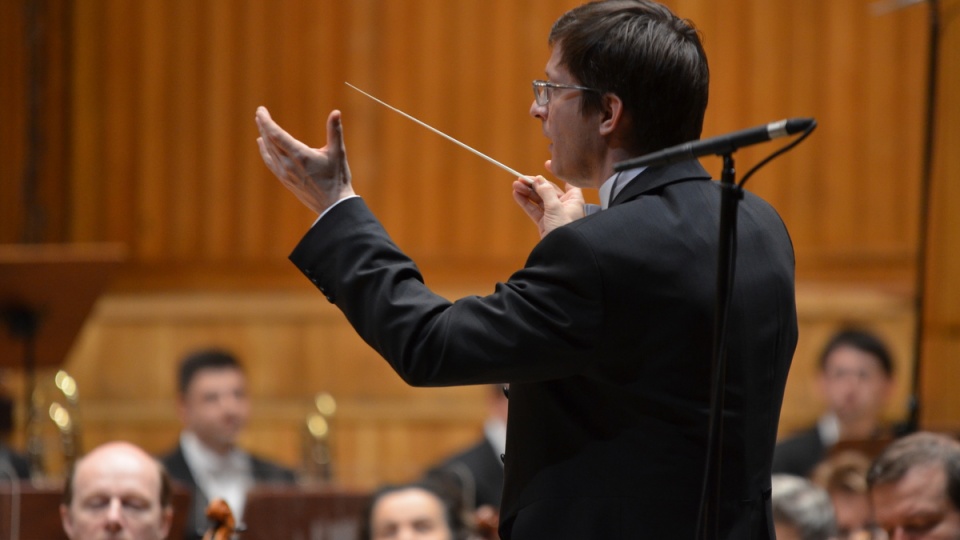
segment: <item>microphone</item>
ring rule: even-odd
[[[635,158],[619,162],[614,165],[614,170],[618,172],[643,166],[652,167],[667,165],[708,155],[721,155],[729,153],[741,147],[751,145],[804,131],[816,123],[813,118],[792,118],[778,121],[755,127],[701,140],[687,142]]]

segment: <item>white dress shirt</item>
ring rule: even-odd
[[[211,450],[202,443],[196,435],[188,431],[181,432],[180,441],[184,457],[199,488],[209,499],[221,498],[226,501],[237,520],[241,522],[247,493],[254,484],[250,455],[236,447],[227,454],[221,455]]]

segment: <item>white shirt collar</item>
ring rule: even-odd
[[[605,210],[608,206],[625,187],[644,171],[647,167],[640,167],[626,171],[615,173],[608,178],[599,188],[599,198],[601,202],[601,208]]]
[[[484,433],[487,440],[491,445],[497,455],[506,453],[506,423],[502,420],[494,418],[488,418],[484,424]]]
[[[825,448],[829,448],[833,446],[839,441],[840,435],[840,431],[839,422],[835,414],[831,413],[827,413],[820,418],[817,424],[818,432],[822,443]]]
[[[206,447],[196,435],[189,431],[182,431],[180,438],[180,442],[186,462],[198,486],[208,499],[223,498],[227,502],[237,519],[241,519],[247,492],[254,484],[250,455],[238,448],[233,448],[227,455],[221,455]]]

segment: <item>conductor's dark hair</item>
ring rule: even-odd
[[[837,349],[844,346],[853,348],[871,355],[875,358],[887,377],[892,377],[894,370],[892,357],[885,343],[876,335],[863,329],[852,328],[843,330],[834,335],[825,346],[820,356],[820,365],[821,371],[825,370],[828,357]]]
[[[211,348],[192,352],[182,359],[178,373],[178,391],[181,395],[186,394],[190,384],[198,372],[209,369],[235,369],[243,372],[243,367],[232,353],[223,349]]]
[[[667,8],[654,2],[639,0],[611,0],[584,4],[565,13],[554,23],[549,36],[550,46],[561,46],[561,62],[576,79],[576,83],[600,91],[581,93],[581,111],[600,111],[603,93],[612,93],[619,97],[632,121],[631,150],[636,153],[646,153],[700,138],[709,94],[709,69],[699,33],[689,21],[679,18]]]

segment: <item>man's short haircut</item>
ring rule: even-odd
[[[372,520],[375,506],[387,495],[413,489],[425,491],[439,500],[444,511],[445,522],[452,534],[453,540],[467,540],[469,536],[469,529],[464,518],[464,512],[460,500],[452,486],[448,486],[437,480],[433,479],[403,484],[390,484],[383,486],[374,492],[364,510],[359,529],[359,540],[373,540]]]
[[[918,432],[899,439],[890,444],[873,463],[867,475],[867,481],[871,490],[876,486],[896,483],[904,477],[910,469],[918,466],[939,465],[943,467],[947,477],[947,494],[955,509],[960,509],[960,442],[945,435],[928,432]]]
[[[171,478],[162,463],[156,459],[152,459],[156,466],[160,476],[160,488],[159,499],[161,508],[165,508],[172,507],[173,503],[172,499],[173,495]],[[61,501],[64,506],[69,507],[72,503],[75,491],[74,484],[76,473],[76,468],[84,458],[80,458],[69,467],[64,482],[64,486]]]
[[[207,369],[235,369],[243,372],[243,367],[232,353],[223,349],[211,348],[195,351],[189,354],[181,361],[178,374],[178,390],[181,395],[185,395],[190,384],[198,372]]]
[[[616,95],[622,100],[632,122],[630,150],[637,153],[646,153],[700,138],[709,94],[709,69],[699,34],[690,21],[680,19],[663,5],[643,0],[610,0],[585,4],[566,12],[554,24],[549,35],[549,45],[562,47],[562,63],[576,79],[578,84]],[[581,111],[600,110],[602,93],[584,91],[581,95]]]
[[[892,377],[894,370],[892,357],[885,343],[876,335],[863,329],[851,328],[836,333],[827,343],[820,356],[820,370],[825,372],[827,359],[832,352],[841,347],[847,346],[866,353],[876,358],[887,377]]]
[[[831,499],[826,491],[804,478],[785,474],[774,474],[772,478],[772,512],[774,521],[793,527],[797,530],[802,540],[826,540],[835,536],[837,532],[836,518]]]

